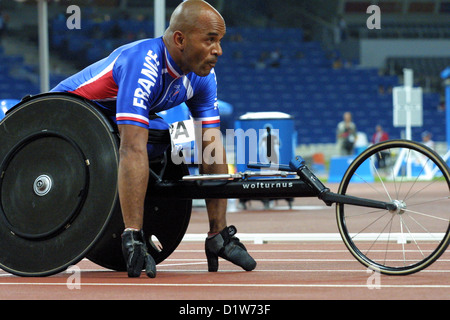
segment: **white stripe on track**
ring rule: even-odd
[[[265,284],[257,283],[253,284],[233,283],[86,283],[82,282],[81,287],[92,286],[98,286],[109,287],[118,286],[122,287],[126,286],[137,287],[215,287],[213,288],[222,287],[249,287],[290,288],[305,288],[303,287],[312,288],[367,288],[367,285],[361,284],[362,285],[354,284]],[[67,286],[66,282],[61,283],[29,282],[14,282],[10,283],[4,282],[0,282],[0,286],[5,286],[9,285],[12,286]],[[417,289],[422,288],[435,289],[450,288],[450,285],[413,285],[415,284],[407,285],[384,285],[380,284],[378,288],[410,288]]]

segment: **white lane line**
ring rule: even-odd
[[[363,270],[359,269],[293,269],[273,270],[269,269],[263,270],[256,270],[256,269],[251,272],[258,273],[262,272],[279,273],[313,273],[317,272],[322,273],[367,273],[366,269]],[[182,272],[191,273],[205,273],[208,271],[205,269],[165,269],[165,268],[159,271],[163,272],[180,273]],[[83,273],[96,272],[116,272],[118,271],[106,269],[82,269],[81,272]],[[450,273],[450,270],[432,270],[423,270],[419,273]],[[244,271],[236,269],[230,270],[223,269],[218,271],[218,273],[229,273],[236,272],[241,273]],[[158,265],[157,268],[164,267],[170,267],[183,266],[188,264],[171,264],[169,265]],[[0,277],[17,277],[11,274],[5,273],[0,275]],[[60,274],[68,274],[71,272],[63,272]],[[205,263],[194,263],[197,264],[207,264]]]
[[[258,262],[357,262],[357,260],[353,259],[264,259],[256,258],[258,259],[254,259]],[[206,259],[186,258],[173,258],[163,260],[168,262],[175,261],[173,262],[181,261],[202,261],[206,262]]]
[[[350,253],[349,250],[344,249],[342,250],[337,250],[305,249],[292,249],[282,250],[284,249],[278,250],[277,249],[259,250],[249,249],[248,251],[252,253]],[[181,253],[205,253],[204,249],[178,249],[172,254]],[[397,252],[406,252],[404,253],[413,252],[431,252],[435,250],[432,250],[404,250],[398,249],[400,250],[389,250],[390,253]],[[387,250],[371,250],[371,252],[378,252],[385,253]]]
[[[247,241],[256,244],[262,244],[266,242],[277,242],[282,241],[293,242],[306,241],[308,242],[313,241],[321,242],[325,241],[338,242],[342,242],[342,237],[340,233],[239,233],[238,236],[241,241],[245,242]],[[369,233],[355,235],[350,234],[353,240],[364,241],[388,241],[394,239],[400,239],[410,241],[436,241],[443,238],[445,234],[443,233],[414,233],[410,234],[394,233],[387,234]],[[205,234],[200,234],[188,233],[183,236],[182,242],[201,242],[205,241]]]
[[[256,262],[359,262],[355,259],[272,259],[255,258]],[[186,261],[199,262],[201,261],[206,263],[206,259],[186,258],[174,258],[170,259],[166,259],[163,261],[170,262],[179,262]],[[415,262],[418,260],[410,259],[389,259],[390,262]],[[450,262],[450,259],[439,259],[433,263],[446,262]]]
[[[252,284],[230,283],[94,283],[96,282],[86,283],[82,282],[80,286],[96,286],[111,287],[118,286],[122,287],[126,286],[137,287],[211,287],[215,288],[220,287],[255,287],[259,288],[263,287],[274,288],[331,288],[368,288],[367,284],[291,284],[266,284],[256,283]],[[385,285],[381,284],[376,288],[410,288],[417,289],[422,288],[435,289],[450,288],[450,285],[416,285],[412,284],[400,285]],[[51,283],[39,282],[35,283],[31,282],[20,282],[22,283],[14,282],[10,283],[4,282],[0,282],[0,286],[4,286],[8,285],[13,286],[67,286],[67,282],[61,283]]]
[[[285,272],[294,273],[317,273],[315,272],[330,273],[338,272],[343,273],[368,273],[366,268],[362,270],[360,269],[302,269],[297,269],[275,270],[268,270],[270,269],[262,270],[255,270],[257,269],[251,271],[257,273],[261,272],[280,273],[287,273]],[[206,270],[184,269],[164,269],[160,272],[188,272],[199,273],[206,272]],[[422,270],[421,273],[450,273],[450,270]],[[234,269],[236,270],[219,270],[218,272],[230,273],[231,272],[238,272],[242,273],[244,271]],[[167,266],[172,266],[171,264]]]

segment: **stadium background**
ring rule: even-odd
[[[446,136],[444,83],[439,74],[450,65],[450,1],[405,0],[389,1],[349,1],[345,0],[321,1],[286,0],[280,1],[259,0],[245,1],[209,0],[226,18],[227,34],[222,43],[224,53],[216,67],[219,99],[233,105],[233,114],[225,116],[224,123],[231,129],[235,120],[244,113],[256,111],[279,111],[293,115],[296,133],[297,152],[308,158],[322,153],[326,161],[338,152],[336,145],[336,127],[345,111],[350,111],[359,131],[370,140],[377,124],[382,125],[392,138],[404,138],[404,128],[393,127],[392,87],[403,85],[403,68],[413,68],[415,85],[423,87],[423,127],[412,127],[412,139],[420,142],[422,131],[431,131],[439,153],[444,155],[447,150]],[[50,87],[87,65],[104,57],[117,46],[145,37],[154,37],[153,1],[139,0],[94,0],[66,1],[48,1],[48,13],[50,56]],[[37,16],[36,1],[1,0],[0,7],[2,16],[7,28],[2,31],[0,51],[0,99],[19,99],[28,94],[40,93],[39,78]],[[68,30],[66,23],[68,16],[66,10],[69,5],[77,5],[81,10],[81,29]],[[381,29],[367,29],[366,21],[370,15],[366,11],[370,4],[377,4],[381,10]],[[173,9],[180,1],[166,0],[167,21]],[[397,44],[397,53],[390,45],[394,39]],[[339,21],[345,21],[346,28],[340,27]],[[280,54],[275,58],[270,58],[273,52]]]

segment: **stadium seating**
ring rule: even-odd
[[[295,117],[295,126],[300,144],[321,143],[334,143],[336,126],[345,111],[351,111],[359,131],[364,132],[370,138],[377,124],[381,124],[392,138],[400,138],[403,128],[393,128],[393,113],[391,88],[401,84],[396,76],[381,76],[376,69],[359,69],[356,61],[350,65],[337,59],[338,53],[324,51],[319,42],[303,40],[302,30],[296,29],[242,28],[228,27],[226,38],[221,41],[224,53],[216,67],[217,78],[219,85],[218,94],[220,99],[233,105],[235,119],[248,111],[282,111]],[[83,33],[77,34],[66,32],[51,32],[50,40],[52,47],[67,56],[78,60],[80,67],[106,56],[113,48],[136,39],[138,33],[144,32],[150,38],[153,33],[153,26],[151,22],[120,21],[100,23],[84,21]],[[434,141],[445,141],[445,118],[439,108],[439,93],[425,93],[423,99],[424,128],[412,128],[413,139],[420,140],[420,135],[423,130],[432,131]],[[0,97],[4,99],[11,98],[15,99],[29,93],[39,92],[37,85],[23,79],[10,82],[9,73],[14,65],[21,64],[20,57],[6,57],[0,53]],[[53,30],[65,30],[58,25],[66,22],[55,19],[51,24]],[[120,37],[111,37],[112,28],[120,25]],[[277,50],[282,56],[271,60],[270,55]],[[51,77],[52,86],[61,79]]]
[[[335,129],[345,111],[351,111],[359,131],[364,132],[370,138],[377,124],[381,124],[392,138],[400,138],[403,128],[393,128],[392,87],[402,85],[396,76],[380,76],[377,69],[360,69],[356,66],[335,66],[328,53],[323,50],[318,42],[310,42],[302,41],[300,30],[290,29],[267,30],[261,29],[232,29],[227,32],[232,35],[241,34],[242,42],[223,41],[224,55],[216,68],[219,85],[219,96],[234,106],[236,117],[248,111],[282,111],[295,116],[295,126],[298,133],[298,142],[302,144],[317,143],[335,143]],[[413,139],[420,140],[420,134],[425,128],[433,132],[435,141],[445,141],[445,120],[438,108],[439,100],[439,93],[425,93],[423,99],[424,128],[412,128]],[[276,67],[271,67],[269,61],[264,67],[257,63],[262,53],[270,54],[270,50],[279,50],[282,54]]]
[[[33,81],[32,76],[35,75],[31,67],[24,65],[24,60],[22,56],[13,56],[7,55],[0,49],[0,99],[17,99],[29,94],[34,94],[39,92],[39,86]]]

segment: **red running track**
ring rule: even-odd
[[[157,266],[158,274],[155,279],[149,279],[144,274],[139,278],[128,278],[126,273],[107,270],[87,260],[83,260],[68,272],[41,278],[22,278],[0,271],[0,299],[79,300],[127,299],[138,300],[212,300],[223,301],[228,300],[240,301],[300,300],[363,299],[372,300],[377,299],[413,300],[433,299],[448,300],[450,296],[450,254],[447,250],[439,260],[425,270],[408,276],[388,276],[376,274],[368,270],[353,258],[341,241],[309,241],[271,242],[258,245],[248,240],[245,244],[259,264],[253,272],[246,272],[224,260],[220,260],[219,273],[209,273],[203,248],[205,244],[201,241],[184,241],[170,257]],[[249,210],[228,213],[228,223],[237,225],[238,234],[263,233],[337,233],[333,208],[326,207],[317,199],[303,199],[300,208],[296,202],[294,210],[285,210],[283,200],[278,202],[273,210],[261,211],[257,202]],[[206,234],[208,224],[204,208],[195,208],[187,235]]]

